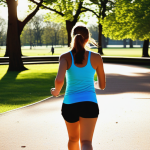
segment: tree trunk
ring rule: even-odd
[[[37,5],[36,9],[30,14],[29,14],[23,22],[19,21],[17,17],[17,19],[18,29],[17,29],[20,37],[22,31],[24,27],[32,17],[36,14],[39,9],[39,8],[43,1],[44,0],[40,0],[42,1],[39,3],[39,5]],[[8,5],[9,5],[9,9],[14,9],[15,10],[17,6],[14,7],[14,5],[11,6],[9,3],[10,3],[11,0],[6,0],[7,4]],[[6,51],[4,57],[9,57],[9,51],[10,51],[8,47],[6,47]],[[15,2],[11,2],[14,3],[18,3],[16,0]],[[8,36],[8,30],[7,32],[7,38]],[[21,56],[23,56],[22,53],[21,51]],[[16,13],[16,17],[17,16],[17,12],[14,13]],[[7,46],[7,41],[6,44]]]
[[[38,47],[38,32],[36,35],[37,45]]]
[[[59,41],[59,35],[58,33],[57,40],[58,46],[60,44]]]
[[[17,10],[17,1],[13,0],[7,0],[8,12],[8,26],[7,43],[7,47],[9,50],[9,66],[8,70],[11,71],[19,71],[26,70],[26,69],[23,64],[21,57],[21,49],[20,40],[20,36],[18,28]]]
[[[108,36],[106,39],[106,47],[107,47],[109,40]]]
[[[124,39],[123,42],[124,48],[126,48],[126,39]]]
[[[103,34],[102,35],[102,46],[103,48],[107,48],[107,41],[105,40],[107,40]]]
[[[130,38],[129,43],[130,41],[130,48],[133,48],[133,42]]]
[[[9,57],[9,51],[10,51],[8,47],[6,47],[6,49],[4,57]],[[17,19],[18,29],[18,33],[20,33],[19,28],[19,23],[18,25],[19,21],[18,23],[18,17]],[[22,50],[21,52],[21,56],[24,56],[22,54]],[[8,36],[8,30],[7,32],[7,38]],[[7,40],[6,38],[6,42],[7,44]],[[20,36],[20,34],[18,35]],[[12,7],[12,9],[13,9],[13,8]],[[21,37],[19,37],[19,38],[20,38]]]
[[[4,57],[9,57],[9,49],[7,45],[7,38],[6,40],[6,49]],[[7,36],[8,38],[8,30],[7,32]],[[22,53],[21,51],[21,56],[23,56]]]
[[[98,27],[99,31],[98,42],[98,53],[102,55],[103,55],[102,44],[102,25],[99,23]]]
[[[56,31],[55,33],[55,47],[56,45]]]
[[[31,29],[29,29],[30,35],[29,34],[30,38],[30,51],[32,48],[32,38],[31,33]]]
[[[148,51],[149,45],[149,38],[148,40],[144,40],[143,47],[142,57],[149,57]]]
[[[66,20],[66,26],[68,37],[68,47],[70,47],[71,39],[71,31],[73,27],[73,26],[76,24],[68,20]]]

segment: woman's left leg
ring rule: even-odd
[[[79,145],[80,131],[80,126],[79,121],[78,121],[74,123],[70,123],[66,121],[65,122],[67,127],[69,139],[68,146],[68,150],[79,150]]]
[[[93,150],[92,145],[92,140],[95,127],[97,120],[97,118],[83,118],[81,116],[79,120],[80,124],[80,136],[81,146],[81,150]]]

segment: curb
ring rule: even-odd
[[[34,103],[24,106],[11,110],[1,113],[0,112],[0,116],[3,115],[4,115],[11,112],[24,108],[37,104],[47,100],[51,98],[55,98],[52,96],[51,96],[47,98]],[[60,96],[62,96],[61,94]]]

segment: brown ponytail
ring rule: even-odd
[[[75,55],[75,63],[78,64],[82,64],[83,60],[84,60],[84,56],[85,52],[84,45],[85,42],[83,36],[81,34],[77,34],[76,36],[75,34],[74,41],[74,46],[72,50],[72,51]]]
[[[85,45],[86,41],[88,43],[94,44],[93,45],[97,46],[97,45],[94,39],[91,38],[90,35],[88,28],[85,26],[86,25],[80,22],[78,22],[73,28],[71,32],[72,42],[71,40],[71,45],[70,45],[72,49],[72,51],[75,56],[75,63],[79,64],[83,64],[82,63],[84,59],[85,49],[86,46]]]

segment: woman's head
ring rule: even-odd
[[[75,36],[79,34],[82,35],[83,39],[83,41],[84,45],[87,41],[88,43],[89,37],[90,37],[88,28],[85,26],[85,24],[78,22],[80,23],[76,23],[76,24],[73,28],[71,34],[72,39],[71,46],[73,48],[75,43],[74,42]]]
[[[71,46],[73,51],[75,55],[75,63],[80,64],[82,64],[82,62],[84,59],[85,48],[84,48],[89,39],[89,31],[86,26],[82,23],[77,23],[73,28],[71,34],[72,39]]]

